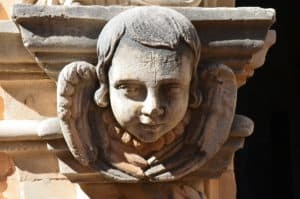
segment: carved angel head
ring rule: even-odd
[[[102,30],[97,43],[98,63],[96,67],[86,62],[74,62],[64,67],[58,78],[58,114],[64,137],[73,156],[83,164],[88,165],[106,175],[118,180],[133,181],[147,178],[151,181],[165,181],[177,179],[200,168],[218,152],[228,138],[234,115],[236,101],[237,85],[233,71],[225,65],[218,63],[206,63],[198,70],[200,55],[200,41],[196,30],[188,19],[179,13],[171,9],[159,7],[138,7],[126,11],[111,19]]]
[[[175,11],[169,9],[154,7],[136,8],[118,15],[108,22],[100,34],[97,45],[98,58],[98,62],[96,70],[100,84],[100,88],[95,92],[95,101],[97,105],[103,108],[110,104],[114,117],[121,127],[142,142],[154,142],[174,128],[184,117],[189,106],[194,108],[199,106],[201,99],[200,93],[197,85],[198,81],[197,68],[200,56],[200,42],[197,32],[189,20]]]

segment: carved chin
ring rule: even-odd
[[[171,128],[167,129],[165,124],[149,125],[139,124],[138,127],[139,128],[134,130],[136,131],[130,131],[130,129],[129,128],[128,132],[135,137],[140,141],[146,143],[150,143],[154,142],[158,140],[163,136],[171,130],[169,129]]]
[[[137,140],[138,140],[143,143],[151,143],[155,142],[161,138],[164,134],[156,133],[158,132],[148,131],[143,131],[139,134],[141,135],[137,135],[135,136]]]
[[[142,124],[138,127],[140,128],[137,134],[127,131],[120,127],[118,123],[115,119],[110,109],[106,109],[103,114],[103,120],[106,126],[107,132],[112,139],[118,140],[124,144],[135,148],[142,149],[142,148],[149,152],[153,152],[161,150],[164,146],[170,144],[184,133],[185,126],[189,123],[190,119],[190,112],[188,109],[184,117],[175,127],[170,130],[164,130],[168,128],[164,124],[150,125],[144,125]]]

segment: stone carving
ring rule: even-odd
[[[140,180],[157,181],[168,181],[178,179],[200,168],[217,153],[229,138],[235,111],[237,84],[234,72],[226,65],[210,63],[198,68],[201,47],[197,32],[188,19],[171,9],[155,7],[143,7],[129,10],[122,13],[110,20],[100,34],[97,47],[98,57],[98,63],[96,67],[86,62],[74,62],[66,66],[61,72],[58,79],[58,114],[61,121],[61,127],[66,141],[73,155],[84,165],[88,165],[112,178],[122,181]],[[251,132],[253,123],[249,123],[242,131]]]
[[[201,2],[201,0],[107,0],[57,0],[20,0],[19,3],[25,3],[43,5],[152,5],[171,6],[198,6]]]
[[[242,86],[255,70],[263,64],[265,55],[268,49],[275,41],[275,33],[267,30],[274,21],[274,10],[257,8],[217,8],[181,7],[173,8],[185,16],[193,23],[201,40],[201,58],[197,68],[198,84],[189,81],[189,86],[196,85],[196,92],[189,92],[185,111],[178,111],[182,106],[176,107],[178,114],[168,115],[173,118],[167,128],[157,127],[153,128],[150,122],[151,137],[143,137],[149,128],[138,131],[134,116],[140,112],[131,111],[131,121],[127,122],[118,110],[135,110],[137,100],[129,106],[112,108],[129,101],[128,96],[121,95],[116,87],[111,87],[110,78],[106,81],[101,81],[101,68],[96,55],[96,45],[99,33],[111,18],[132,7],[120,6],[45,6],[19,4],[14,6],[13,17],[15,23],[8,21],[0,22],[1,51],[0,56],[0,118],[5,118],[0,123],[0,152],[5,153],[13,159],[15,166],[4,158],[4,169],[1,193],[7,198],[41,198],[37,193],[41,193],[49,198],[144,198],[234,198],[236,194],[232,161],[234,152],[243,146],[244,138],[250,135],[253,129],[253,122],[245,116],[234,115],[234,100],[237,87]],[[194,59],[193,50],[183,38],[177,44],[175,39],[173,48],[141,44],[138,39],[144,39],[133,31],[149,24],[147,20],[133,30],[126,27],[113,51],[109,60],[115,63],[108,65],[103,77],[119,77],[111,71],[122,63],[123,72],[133,78],[139,77],[142,83],[130,87],[122,85],[120,91],[129,91],[130,96],[144,96],[145,90],[155,91],[151,98],[143,98],[146,104],[154,105],[162,108],[155,108],[150,118],[156,118],[170,110],[163,106],[166,102],[162,96],[175,95],[178,91],[171,89],[155,89],[165,84],[161,79],[176,76],[176,69],[188,69]],[[153,31],[154,35],[146,36],[146,41],[166,41],[160,35],[166,34],[170,38],[178,38],[169,33],[162,22],[158,31]],[[56,83],[59,72],[58,91],[60,119],[56,114]],[[138,117],[139,121],[149,121],[146,117]],[[145,16],[155,15],[155,12],[145,12]],[[152,88],[154,75],[157,85]],[[124,96],[120,103],[111,99],[120,99]],[[200,5],[205,5],[208,1],[203,0]],[[183,26],[178,25],[175,30],[179,30]],[[74,159],[69,147],[78,160]],[[62,131],[69,145],[64,141]],[[168,86],[175,89],[177,84]],[[172,29],[174,23],[168,23]],[[150,110],[143,109],[142,114]],[[160,181],[174,181],[166,183]],[[68,65],[62,72],[62,68]]]

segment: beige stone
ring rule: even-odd
[[[3,141],[9,141],[28,140],[32,140],[61,138],[62,135],[58,120],[57,118],[46,118],[48,119],[40,120],[4,120],[0,121],[0,140]]]
[[[244,139],[253,132],[253,123],[247,116],[235,115],[236,91],[251,76],[248,70],[253,70],[263,64],[267,49],[276,41],[274,32],[265,33],[274,21],[274,13],[273,9],[247,8],[175,8],[195,24],[196,32],[190,22],[178,14],[174,14],[176,28],[183,28],[178,35],[187,40],[176,43],[177,29],[162,24],[154,27],[148,32],[139,27],[152,22],[150,15],[156,15],[153,10],[149,13],[144,9],[144,17],[139,17],[134,30],[127,27],[129,34],[117,41],[116,50],[106,47],[105,43],[111,44],[112,30],[122,27],[119,22],[107,30],[102,25],[128,7],[58,7],[17,5],[14,14],[16,25],[8,21],[0,23],[0,71],[0,119],[4,119],[0,124],[0,151],[7,153],[0,157],[0,175],[6,177],[0,179],[0,199],[78,198],[85,199],[103,198],[148,199],[158,198],[221,199],[235,199],[236,191],[232,161],[234,152],[243,147]],[[194,88],[191,82],[194,74],[189,70],[193,64],[197,66],[199,50],[197,31],[202,41],[200,65],[202,68],[197,86],[201,93],[189,93],[198,100],[189,100],[178,97],[178,86],[187,97],[190,89],[181,84]],[[158,123],[165,113],[170,113],[163,99],[167,95],[179,103],[172,109],[180,111],[172,113],[168,128],[161,128]],[[139,132],[135,123],[127,124],[129,116],[137,117],[139,121],[149,125]],[[234,6],[232,1],[205,1],[207,6]],[[175,47],[168,49],[165,40],[157,39],[164,34],[171,39]],[[104,57],[104,63],[112,61],[112,67],[103,73],[100,61]],[[101,55],[96,55],[97,37],[101,29],[103,34],[99,39],[98,50]],[[183,79],[177,80],[176,70],[181,70]],[[115,110],[104,111],[110,116],[101,113],[106,106]],[[139,99],[141,103],[129,101],[128,97]],[[222,23],[222,31],[215,31],[219,23]],[[218,41],[211,37],[213,31],[218,35]],[[177,81],[170,84],[166,79],[171,77]],[[110,74],[108,83],[101,76]],[[173,11],[166,10],[167,16],[173,16]],[[179,24],[185,20],[187,30]],[[190,101],[201,103],[199,107]],[[166,46],[162,49],[156,42]],[[122,45],[126,51],[122,55]],[[146,70],[136,70],[138,66]],[[144,137],[149,131],[152,135]],[[139,119],[139,110],[143,115]],[[190,30],[195,32],[188,36]],[[119,38],[121,33],[112,39]],[[61,72],[62,67],[69,65]],[[256,34],[248,34],[250,30]],[[244,59],[238,59],[242,54]],[[106,51],[113,50],[112,54]]]
[[[77,199],[78,197],[76,190],[76,184],[72,184],[70,181],[66,180],[55,180],[43,179],[39,181],[26,181],[21,183],[22,197],[22,199],[42,199],[40,198],[49,199],[55,199],[53,198],[62,199]]]
[[[234,74],[227,66],[219,64],[208,66],[198,75],[197,70],[200,54],[200,42],[196,30],[184,16],[170,9],[155,7],[138,7],[120,14],[107,23],[100,34],[97,47],[99,64],[95,67],[85,62],[74,62],[66,66],[60,73],[57,84],[58,98],[57,96],[58,113],[64,137],[74,157],[84,165],[91,166],[96,164],[101,172],[106,172],[120,181],[127,181],[144,179],[148,181],[163,181],[178,180],[200,167],[217,152],[229,137],[235,107],[237,86]],[[130,143],[133,138],[139,141],[147,148],[147,144],[158,142],[166,135],[172,134],[180,123],[184,123],[186,112],[195,111],[192,117],[200,119],[195,123],[195,128],[204,129],[203,132],[183,130],[185,132],[176,138],[165,139],[161,147],[145,154],[138,149],[122,146]],[[115,127],[119,126],[124,133],[114,141],[102,129],[114,124],[89,123],[89,118],[101,118],[102,114],[96,111],[112,111]],[[102,161],[107,162],[118,170],[101,169]],[[95,107],[93,99],[86,96],[94,96],[95,103],[100,107]],[[196,144],[201,139],[206,140],[200,145]],[[211,89],[220,91],[211,95]],[[155,157],[157,161],[150,161],[149,157]],[[181,156],[177,161],[171,160],[177,156]],[[144,162],[149,165],[141,165],[136,162]],[[99,140],[93,140],[93,136],[98,136]],[[188,121],[185,126],[194,125]],[[194,154],[193,158],[189,157],[189,153]],[[167,34],[161,38],[158,34]],[[95,85],[97,81],[101,82],[99,86]],[[204,154],[197,154],[198,149]],[[100,152],[104,157],[97,157]],[[216,111],[222,107],[222,112]],[[187,142],[190,147],[184,147]],[[122,34],[125,28],[127,33]],[[209,116],[210,120],[203,119]],[[219,84],[215,79],[223,83]]]
[[[111,0],[106,1],[102,0],[98,0],[94,1],[88,0],[56,0],[52,1],[48,0],[22,0],[18,2],[27,3],[28,3],[40,5],[151,5],[172,6],[203,6],[207,7],[226,6],[233,6],[232,4],[232,0],[117,0],[119,1]]]
[[[194,6],[215,7],[234,7],[235,3],[235,1],[231,0],[194,0],[190,1],[186,0],[181,1],[179,0],[125,0],[117,0],[119,1],[110,0],[106,1],[102,0],[91,1],[91,0],[41,0],[19,0],[18,3],[28,3],[40,5],[151,5],[172,6]]]
[[[0,97],[0,120],[4,119],[4,102],[3,97]]]
[[[18,81],[1,81],[0,95],[3,100],[3,113],[4,119],[41,119],[47,116],[56,116],[56,108],[55,83],[48,80],[20,80]]]
[[[7,13],[5,9],[2,4],[1,2],[0,4],[0,20],[7,19],[9,18]]]
[[[0,163],[1,161],[0,168],[0,199],[18,199],[19,197],[19,193],[18,195],[19,190],[18,183],[15,170],[16,170],[15,165],[11,157],[10,158],[7,154],[0,152]]]
[[[190,1],[170,0],[158,0],[160,1],[152,0],[121,0],[115,1],[111,0],[109,1],[99,0],[95,1],[87,0],[0,0],[0,19],[9,19],[12,13],[12,7],[14,3],[27,3],[41,5],[81,5],[90,5],[94,4],[101,5],[153,5],[176,6],[193,6],[214,7],[235,7],[235,0],[194,0]]]
[[[13,174],[15,169],[14,166],[14,164],[11,158],[5,154],[4,153],[0,153],[0,163],[1,161],[0,170],[0,179],[2,180]]]
[[[1,0],[0,3],[0,20],[7,19],[9,19],[11,17],[12,11],[12,7],[15,2],[15,0]]]
[[[21,190],[20,183],[17,177],[17,174],[14,174],[14,175],[7,177],[5,180],[1,181],[0,179],[0,199],[21,199]]]

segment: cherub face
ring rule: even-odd
[[[152,142],[156,141],[162,136],[174,128],[183,118],[188,106],[190,85],[192,74],[192,62],[193,58],[191,52],[187,46],[180,47],[174,50],[163,48],[155,48],[143,46],[140,44],[122,40],[119,45],[112,60],[112,64],[108,72],[110,102],[112,111],[117,121],[121,127],[142,142]]]

